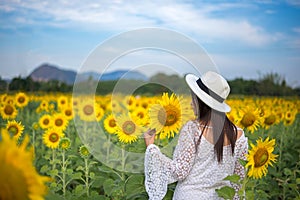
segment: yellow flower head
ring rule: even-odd
[[[18,112],[18,111],[14,105],[13,104],[9,104],[7,103],[3,105],[2,105],[0,109],[1,109],[1,114],[3,119],[13,119],[17,116]]]
[[[63,130],[61,131],[65,130],[68,124],[68,121],[64,115],[65,114],[59,113],[57,113],[53,116],[52,121],[53,121],[52,126],[56,128],[56,129]]]
[[[268,129],[273,125],[278,123],[278,119],[276,115],[273,111],[269,110],[265,111],[264,115],[263,119],[264,118],[262,125],[262,127],[265,127],[263,128]]]
[[[64,137],[64,134],[62,133],[63,132],[57,129],[52,128],[48,129],[44,134],[43,137],[43,141],[46,146],[50,148],[54,149],[58,148],[59,142],[60,144],[60,139]]]
[[[89,98],[85,100],[81,101],[78,107],[78,114],[81,120],[86,121],[95,121],[97,120],[96,115],[98,112],[97,108],[98,109],[99,108],[95,101]]]
[[[42,116],[39,120],[39,124],[42,129],[46,129],[50,127],[51,125],[52,127],[52,120],[50,115],[48,114],[46,114]]]
[[[111,114],[110,114],[104,119],[103,124],[104,122],[104,127],[107,132],[111,134],[116,134],[118,129],[117,128],[116,120],[115,119],[113,115]]]
[[[44,199],[44,197],[47,193],[47,188],[45,184],[46,182],[50,181],[50,178],[43,176],[39,175],[33,165],[33,151],[27,149],[29,139],[28,135],[19,147],[16,143],[15,140],[11,139],[6,131],[2,131],[0,143],[0,199],[11,200],[17,200],[30,199],[37,200]]]
[[[263,118],[261,117],[259,109],[257,109],[253,110],[253,108],[247,107],[241,110],[242,111],[241,116],[242,116],[239,122],[239,124],[241,128],[245,128],[249,130],[252,134],[255,130],[259,129],[258,128],[262,123]]]
[[[138,107],[137,109],[133,110],[130,114],[130,115],[134,121],[139,122],[142,124],[140,125],[145,125],[149,124],[149,119],[150,119],[148,114],[148,110],[146,110],[146,109],[142,107]]]
[[[36,109],[36,112],[39,113],[39,112],[44,111],[48,112],[49,110],[49,105],[48,101],[44,100],[43,99],[40,103],[39,107]]]
[[[297,114],[296,112],[291,110],[287,110],[284,117],[284,124],[285,126],[289,126],[290,125],[294,123],[292,122],[294,122],[296,118],[296,114]]]
[[[57,100],[57,104],[59,109],[62,109],[68,106],[69,102],[68,103],[68,98],[66,96],[62,95],[60,96],[59,96]]]
[[[135,142],[138,138],[143,132],[144,131],[142,127],[138,125],[140,124],[139,123],[135,123],[128,115],[122,114],[124,115],[121,115],[116,118],[117,130],[118,137],[121,142],[126,143],[130,143]]]
[[[68,106],[62,109],[62,113],[63,113],[65,118],[68,120],[69,120],[73,119],[74,115],[74,114],[73,110],[71,106]]]
[[[15,99],[16,99],[15,101],[17,106],[21,108],[26,106],[28,104],[29,100],[28,96],[24,93],[23,92],[19,92],[16,96]]]
[[[9,132],[11,136],[12,136],[16,139],[19,139],[23,132],[24,128],[24,126],[20,123],[22,122],[18,122],[14,120],[12,121],[8,121],[7,125],[6,126],[7,131]]]
[[[190,104],[189,104],[183,100],[185,99],[175,96],[174,92],[169,98],[168,93],[164,93],[162,96],[161,100],[158,100],[158,104],[153,104],[150,108],[149,112],[150,122],[150,126],[151,128],[155,128],[160,135],[160,139],[174,137],[175,133],[178,133],[181,127],[186,121],[190,119]]]
[[[251,145],[252,148],[246,156],[248,162],[245,167],[249,168],[248,175],[250,177],[252,177],[256,179],[261,178],[267,174],[268,166],[269,165],[273,166],[271,162],[276,162],[276,158],[277,156],[272,153],[274,149],[275,143],[275,139],[273,139],[269,141],[269,136],[264,142],[260,137],[260,140],[256,140],[257,144],[256,146],[252,144]]]

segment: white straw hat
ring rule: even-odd
[[[193,74],[188,74],[184,77],[188,85],[193,92],[206,104],[213,109],[222,112],[229,112],[231,109],[229,105],[228,105],[224,102],[230,92],[230,88],[226,80],[221,75],[217,73],[212,71],[209,71],[204,74],[200,78]]]

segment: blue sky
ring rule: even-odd
[[[84,61],[94,49],[108,39],[127,31],[150,27],[155,27],[173,30],[185,35],[195,41],[205,49],[220,71],[228,80],[240,77],[247,79],[258,79],[263,75],[271,72],[280,74],[293,87],[300,86],[299,76],[300,66],[300,0],[273,1],[269,0],[249,1],[198,1],[194,0],[178,1],[96,1],[89,0],[85,1],[76,0],[72,1],[60,0],[54,1],[46,0],[42,1],[2,0],[0,4],[0,74],[2,78],[9,78],[20,75],[25,77],[35,68],[43,63],[50,63],[68,69],[79,71]],[[135,65],[141,65],[143,61],[133,62],[142,56],[132,54],[117,65],[124,68]],[[158,55],[144,51],[142,57],[150,59]],[[173,59],[169,56],[160,54],[160,58],[155,61],[164,63],[163,59]],[[97,68],[91,70],[98,71]]]

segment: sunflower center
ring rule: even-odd
[[[265,118],[264,124],[265,123],[267,125],[272,125],[275,121],[276,119],[275,114],[274,116],[273,114],[269,116]]]
[[[25,102],[25,98],[23,97],[19,97],[18,100],[19,103],[24,103]]]
[[[132,105],[133,103],[133,102],[130,98],[128,101],[128,105]]]
[[[258,149],[254,156],[254,160],[255,164],[254,166],[257,167],[255,168],[263,166],[268,160],[269,156],[267,149],[263,148],[259,148],[261,149]]]
[[[241,121],[241,123],[244,127],[248,127],[250,126],[255,122],[256,118],[254,114],[250,113],[246,113],[243,117]]]
[[[57,142],[59,139],[59,135],[56,133],[51,133],[49,136],[49,140],[53,143]]]
[[[66,110],[65,113],[66,116],[71,116],[72,115],[72,111],[70,110]]]
[[[83,110],[83,111],[86,115],[90,115],[93,114],[94,110],[93,106],[89,105],[86,105]]]
[[[116,125],[116,121],[114,119],[110,119],[112,120],[109,120],[109,126],[111,127],[115,127]]]
[[[56,119],[55,121],[55,125],[58,126],[58,127],[63,125],[63,120],[61,119]]]
[[[4,110],[5,114],[10,115],[12,115],[14,111],[14,108],[10,105],[6,105]]]
[[[123,131],[126,135],[130,135],[135,132],[136,126],[132,121],[127,121],[122,125],[122,129]]]
[[[44,125],[48,125],[50,123],[49,119],[44,119],[43,122]]]
[[[18,131],[18,128],[15,126],[10,126],[8,129],[9,133],[14,134],[12,135],[17,135]]]
[[[136,115],[140,118],[143,119],[144,117],[144,113],[142,112],[140,112]]]
[[[177,122],[178,120],[178,113],[176,112],[176,108],[170,107],[165,108],[167,109],[163,109],[163,108],[159,110],[158,115],[158,119],[161,124],[165,126],[171,126]]]
[[[144,103],[143,102],[142,107],[146,109],[148,107],[148,103]]]
[[[61,100],[61,103],[62,105],[66,103],[65,100]]]

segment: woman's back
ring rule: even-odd
[[[247,145],[247,140],[243,134],[242,130],[238,128],[238,138],[236,142],[235,149],[235,153],[233,157],[230,144],[225,138],[224,142],[223,151],[223,157],[222,162],[218,162],[214,151],[214,147],[212,135],[213,127],[208,126],[202,134],[201,141],[198,147],[192,168],[191,168],[190,172],[184,180],[178,182],[174,195],[173,199],[217,199],[217,195],[215,189],[225,186],[230,186],[230,183],[227,181],[221,181],[227,176],[233,174],[236,166],[237,155],[241,155],[242,149],[243,146]],[[196,142],[200,136],[203,129],[199,122],[193,121],[191,128],[187,134],[191,134]],[[174,153],[174,157],[178,157],[178,153],[176,150]]]

